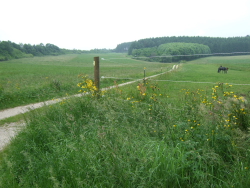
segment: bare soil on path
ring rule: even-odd
[[[0,120],[1,120],[14,116],[25,113],[32,110],[43,107],[44,106],[54,104],[66,99],[71,98],[69,97],[63,97],[65,98],[61,98],[47,101],[33,104],[28,105],[24,106],[21,106],[13,108],[0,111]],[[15,136],[18,132],[22,128],[25,126],[25,123],[19,122],[15,122],[17,123],[11,123],[3,125],[5,126],[0,126],[0,151],[10,142],[11,138]],[[118,86],[122,86],[130,84],[143,80],[144,79],[139,79],[133,81],[120,84]],[[159,74],[144,78],[147,79],[158,76],[162,74],[163,74],[167,73],[165,72]],[[88,93],[84,94],[79,94],[71,96],[72,97],[80,97],[87,94]],[[106,90],[111,89],[117,87],[117,86],[110,86],[112,87],[105,88],[102,90]],[[175,66],[170,71],[166,71],[169,72],[173,70],[176,69]]]
[[[0,151],[8,144],[13,137],[17,134],[19,130],[25,126],[25,123],[19,122],[17,123],[13,123],[7,124],[1,127],[0,128]]]
[[[66,99],[66,96],[65,98],[55,99],[56,100],[51,100],[44,102],[37,103],[24,106],[17,107],[0,111],[0,120],[4,119],[21,114],[25,113],[32,110],[43,107],[44,106],[54,104]],[[19,122],[13,122],[15,123],[11,123],[0,126],[0,151],[10,142],[11,138],[15,136],[22,127],[24,127],[25,123]],[[73,95],[77,97],[82,96],[83,95],[79,94],[77,95]]]

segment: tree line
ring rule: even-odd
[[[27,57],[40,56],[53,55],[72,54],[93,53],[108,53],[113,51],[114,50],[104,49],[95,49],[87,51],[88,50],[82,50],[72,49],[74,50],[66,49],[62,49],[57,46],[53,44],[48,43],[46,44],[41,43],[37,45],[25,44],[19,43],[21,44],[17,44],[13,42],[9,41],[0,41],[0,61],[4,61],[6,60],[22,58]]]
[[[9,41],[1,41],[0,44],[0,60],[7,60],[15,58],[31,57],[35,56],[54,55],[58,55],[63,54],[63,51],[58,47],[56,45],[50,44],[49,43],[45,45],[41,43],[42,44],[37,45],[25,44],[17,44],[13,42]]]
[[[201,57],[197,54],[212,54],[210,48],[206,45],[194,43],[183,43],[177,42],[175,43],[170,43],[162,44],[158,47],[147,48],[135,49],[134,48],[132,52],[133,58],[137,58],[138,57],[142,60],[151,61],[155,61],[167,63],[168,62],[184,60],[190,60],[195,59]],[[197,55],[192,55],[195,54]]]
[[[143,54],[148,57],[148,53],[154,54],[160,54],[155,50],[161,45],[171,43],[193,43],[207,45],[212,53],[221,53],[244,52],[250,52],[250,36],[248,35],[244,37],[231,37],[227,38],[215,37],[207,37],[193,36],[195,37],[182,36],[162,37],[141,39],[137,41],[129,42],[125,42],[117,45],[116,49],[103,49],[81,50],[74,49],[72,50],[66,49],[62,49],[55,45],[49,43],[45,44],[41,43],[37,45],[25,44],[17,44],[13,42],[9,41],[0,41],[0,61],[16,58],[31,57],[35,56],[54,55],[68,54],[73,53],[77,54],[88,53],[108,53],[112,52],[123,53],[128,53],[128,55],[139,54]],[[137,51],[140,48],[142,52]]]
[[[130,47],[132,43],[133,42],[123,42],[125,43],[118,44],[116,48],[115,47],[114,52],[121,53],[127,53],[129,48],[130,48]]]
[[[129,54],[127,55],[132,55],[132,52],[134,49],[151,48],[160,46],[161,44],[172,43],[180,42],[183,43],[195,43],[207,45],[210,49],[212,54],[213,53],[222,53],[243,52],[250,52],[250,36],[248,35],[244,37],[230,37],[226,38],[218,37],[207,37],[193,36],[195,37],[181,36],[163,37],[151,38],[141,39],[137,41],[122,43],[123,44],[118,44],[115,50],[113,51],[118,52],[125,52]]]
[[[159,45],[167,43],[179,42],[190,43],[194,43],[203,44],[209,46],[211,53],[221,53],[242,52],[249,52],[250,50],[250,37],[240,37],[222,38],[216,37],[218,38],[208,37],[198,37],[200,36],[194,37],[187,37],[184,36],[180,37],[163,37],[155,38],[143,39],[136,41],[132,43],[131,44],[128,50],[128,54],[131,55],[133,49],[137,49],[151,47],[159,46]]]

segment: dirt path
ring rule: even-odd
[[[25,123],[20,122],[18,123],[13,123],[7,124],[1,127],[0,128],[0,151],[10,142],[11,138],[15,136],[18,132],[22,128],[24,127]]]
[[[65,99],[70,98],[68,97],[63,97],[65,98],[54,99],[56,100],[51,100],[43,102],[33,104],[22,106],[17,107],[0,111],[0,120],[10,117],[15,116],[19,114],[25,113],[31,110],[35,110],[34,109],[43,107],[43,106],[57,103]],[[79,97],[83,95],[81,94],[77,94],[79,95],[74,95],[75,97]]]
[[[43,107],[43,106],[48,105],[54,104],[59,102],[65,99],[67,99],[71,97],[80,97],[84,95],[89,94],[87,93],[83,94],[79,94],[68,97],[61,98],[33,104],[13,108],[0,111],[0,120],[14,116],[28,112],[28,111]],[[17,123],[13,123],[7,124],[1,127],[0,128],[0,151],[3,149],[6,144],[8,144],[12,137],[16,135],[20,129],[21,128],[26,124],[18,122]],[[119,87],[134,83],[140,81],[144,79],[139,79],[137,80],[136,80],[128,82],[121,84],[118,85]],[[151,78],[167,73],[165,72],[164,72],[159,74],[148,77],[145,78],[147,79]],[[118,86],[112,86],[110,87],[102,89],[104,90],[108,90],[116,87]],[[169,72],[173,70],[176,69],[175,65],[170,71],[166,71]]]
[[[10,117],[25,113],[31,110],[33,110],[37,108],[40,108],[46,105],[49,105],[57,103],[67,98],[61,98],[59,99],[51,100],[43,102],[32,104],[24,106],[17,107],[0,111],[0,120]],[[11,138],[15,136],[22,127],[24,127],[25,123],[20,122],[17,122],[13,123],[5,124],[4,126],[0,126],[0,151],[10,142]],[[81,94],[78,94],[73,96],[79,97],[83,95]]]
[[[20,114],[27,112],[34,109],[44,107],[42,106],[54,104],[66,99],[73,97],[80,97],[89,93],[82,94],[84,93],[81,94],[73,95],[74,96],[60,98],[43,102],[32,104],[24,106],[21,106],[13,108],[0,111],[0,120]],[[139,79],[137,80],[136,80],[128,82],[121,84],[118,85],[119,87],[134,83],[138,81],[140,81],[144,79]],[[145,78],[147,79],[152,78],[158,76],[162,74],[163,74],[167,73],[165,72],[159,74],[147,77]],[[108,90],[116,87],[118,86],[112,86],[107,88],[101,89],[104,90]],[[172,71],[173,69],[169,70]],[[169,72],[168,70],[167,72]]]

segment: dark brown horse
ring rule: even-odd
[[[222,72],[221,71],[225,73],[227,73],[228,69],[229,68],[220,66],[218,69],[218,73]]]

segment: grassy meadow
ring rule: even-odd
[[[77,94],[79,89],[76,85],[79,81],[78,75],[82,74],[89,75],[92,79],[94,74],[93,63],[94,56],[100,56],[100,76],[111,77],[118,77],[117,83],[128,80],[128,78],[133,79],[142,78],[144,66],[148,66],[147,75],[152,75],[164,71],[169,70],[170,66],[166,64],[156,63],[147,63],[127,58],[124,54],[113,54],[95,54],[73,55],[50,56],[29,58],[16,59],[4,62],[0,62],[0,110],[4,109],[52,99],[53,98],[63,97],[68,95]],[[100,87],[106,87],[114,84],[114,79],[105,79]]]
[[[89,77],[78,77],[80,64],[82,56],[73,56],[64,56],[73,60],[65,60],[65,67],[71,61],[70,70],[75,64],[76,68],[72,78],[74,87],[81,86],[81,90],[93,93],[79,98],[71,98],[29,113],[25,115],[27,125],[0,154],[0,187],[149,187],[169,187],[188,188],[227,187],[248,188],[250,184],[250,152],[249,147],[250,141],[249,128],[250,118],[249,114],[250,84],[249,74],[250,70],[250,56],[210,57],[180,63],[178,69],[154,78],[121,87],[118,86],[111,90],[97,94],[90,80],[92,75],[86,71]],[[161,67],[168,71],[174,64],[162,64],[137,61],[126,59],[110,59],[125,56],[124,54],[106,54],[101,65],[102,74],[106,76],[123,78],[127,76],[134,79],[143,77],[143,68],[146,67],[146,76],[161,72]],[[219,65],[229,67],[228,74],[216,73]],[[109,79],[105,85],[113,84],[114,79]],[[54,61],[53,66],[60,63]],[[94,60],[89,56],[90,63]],[[79,87],[75,89],[77,93]]]
[[[250,85],[250,79],[249,75],[250,69],[250,56],[228,56],[224,57],[218,56],[220,57],[215,57],[203,58],[193,61],[188,62],[181,65],[181,69],[178,70],[178,75],[174,72],[154,78],[159,81],[158,82],[163,84],[167,87],[170,87],[169,91],[185,89],[204,89],[210,91],[213,85],[217,83],[227,83],[233,86],[237,93],[237,94],[248,95],[249,97]],[[222,65],[229,68],[228,73],[229,74],[217,73],[218,67]],[[174,83],[170,84],[171,80]]]

